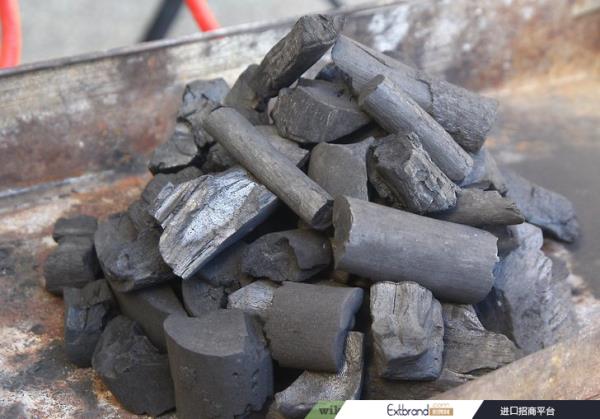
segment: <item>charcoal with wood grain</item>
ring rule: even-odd
[[[496,117],[497,102],[414,68],[410,45],[388,56],[341,34],[343,17],[311,14],[300,18],[263,58],[241,64],[236,75],[215,64],[209,79],[188,81],[171,129],[149,159],[149,180],[139,195],[114,193],[116,213],[98,218],[72,214],[57,221],[52,236],[57,243],[43,267],[48,291],[65,297],[65,352],[74,365],[92,367],[123,407],[136,414],[158,415],[175,408],[178,418],[304,418],[319,401],[361,399],[427,399],[474,380],[486,379],[526,355],[571,338],[580,329],[580,312],[574,309],[567,252],[551,239],[573,242],[580,232],[574,208],[566,197],[532,183],[498,163],[507,161],[494,140],[485,143]],[[195,58],[190,56],[190,68],[196,68]]]

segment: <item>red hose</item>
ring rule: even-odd
[[[211,31],[220,27],[219,23],[207,4],[206,0],[185,0],[186,4],[198,25],[203,32]]]
[[[18,1],[16,0],[0,0],[0,18],[1,32],[0,61],[0,68],[12,67],[19,64],[21,56],[21,30]]]

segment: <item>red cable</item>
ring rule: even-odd
[[[19,10],[18,0],[0,0],[0,14],[1,36],[2,39],[0,49],[0,68],[12,67],[19,64],[21,56],[21,30]]]
[[[213,14],[206,1],[207,0],[185,0],[186,4],[201,30],[204,32],[211,31],[220,27],[220,26],[216,18]]]

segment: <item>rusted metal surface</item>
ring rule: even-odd
[[[538,352],[531,354],[480,378],[443,393],[435,398],[451,400],[460,399],[544,399],[577,400],[600,399],[600,374],[590,374],[590,370],[597,371],[600,367],[600,357],[598,357],[598,346],[600,346],[600,327],[596,326],[584,330],[576,337],[571,340],[562,342]]]
[[[50,236],[53,221],[61,215],[79,213],[101,216],[123,209],[136,198],[148,178],[143,166],[150,151],[169,136],[183,84],[191,79],[224,76],[231,82],[249,62],[255,62],[285,33],[292,21],[222,30],[212,35],[201,35],[84,57],[38,64],[0,73],[0,271],[0,417],[78,417],[82,416],[129,417],[88,368],[80,371],[67,363],[62,350],[62,301],[42,290],[41,266],[54,244]],[[600,223],[596,221],[600,200],[600,135],[599,59],[600,13],[585,8],[586,1],[548,0],[467,0],[447,2],[414,0],[346,12],[349,16],[345,33],[377,48],[399,52],[419,66],[467,87],[483,90],[501,100],[501,115],[488,143],[496,157],[542,185],[558,190],[574,201],[581,219],[584,236],[576,246],[565,247],[549,241],[545,249],[569,259],[578,278],[600,292]],[[577,295],[579,313],[592,322],[599,317],[600,306],[588,290]]]

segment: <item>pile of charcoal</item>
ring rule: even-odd
[[[154,151],[149,167],[154,176],[129,210],[100,221],[85,215],[57,220],[53,236],[58,245],[45,264],[46,289],[65,298],[65,351],[74,365],[93,368],[124,407],[132,412],[156,415],[174,409],[181,418],[302,417],[320,400],[428,398],[566,338],[577,327],[568,284],[566,263],[543,254],[543,232],[558,240],[573,241],[579,232],[572,204],[565,198],[498,167],[483,143],[496,118],[497,102],[423,73],[341,35],[342,18],[317,15],[302,17],[257,65],[249,65],[230,90],[224,79],[194,81],[186,86],[172,137]]]

